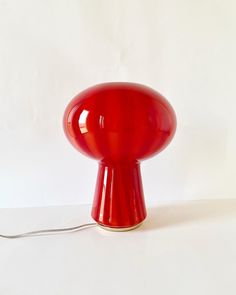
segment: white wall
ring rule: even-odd
[[[108,81],[131,81],[146,84],[154,88],[166,96],[176,110],[178,121],[178,128],[176,136],[171,145],[158,156],[142,164],[143,178],[147,204],[169,200],[212,198],[236,198],[236,159],[235,155],[236,143],[236,87],[235,83],[236,69],[236,2],[232,0],[156,0],[49,0],[45,1],[33,0],[0,0],[0,207],[37,206],[88,203],[92,202],[97,167],[96,162],[81,155],[70,146],[63,133],[61,121],[64,109],[71,98],[83,89],[96,83]]]

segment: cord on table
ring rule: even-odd
[[[0,234],[0,238],[13,239],[21,238],[26,237],[36,236],[43,235],[54,234],[67,232],[71,232],[83,229],[84,228],[91,227],[97,225],[97,223],[86,223],[88,224],[84,224],[77,226],[64,228],[48,229],[32,231],[24,233],[13,235],[6,235]]]

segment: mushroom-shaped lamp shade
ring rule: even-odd
[[[133,228],[140,224],[146,218],[146,212],[140,170],[140,161],[155,155],[166,147],[173,137],[176,129],[176,118],[173,108],[163,96],[149,87],[134,83],[117,82],[96,85],[80,93],[70,102],[65,111],[63,123],[66,136],[73,146],[82,153],[99,161],[99,167],[92,211],[92,217],[98,224],[106,228],[116,230],[125,230]]]

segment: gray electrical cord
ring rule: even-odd
[[[86,223],[88,224],[84,224],[77,226],[65,228],[61,228],[51,229],[40,230],[23,233],[14,235],[6,235],[0,234],[0,238],[14,239],[19,238],[35,236],[51,234],[54,234],[66,232],[71,232],[79,230],[84,228],[94,226],[98,224],[96,223]]]

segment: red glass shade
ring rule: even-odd
[[[165,98],[157,92],[150,88],[139,84],[131,83],[120,83],[107,83],[96,85],[82,92],[73,99],[67,107],[64,116],[64,131],[72,145],[82,153],[99,161],[99,168],[92,212],[92,216],[100,225],[112,228],[130,228],[139,224],[146,218],[146,212],[140,170],[140,161],[155,155],[166,147],[173,137],[176,129],[176,119],[175,114],[171,106]]]

